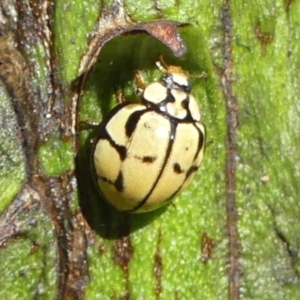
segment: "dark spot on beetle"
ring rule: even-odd
[[[113,185],[114,183],[110,180],[107,178],[103,176],[98,176],[99,179],[105,182]]]
[[[154,162],[157,158],[156,156],[145,156],[141,157],[136,155],[135,158],[142,161],[143,163],[147,163],[149,164]]]
[[[191,166],[187,172],[186,174],[186,178],[188,178],[192,173],[197,171],[198,170],[198,166]]]
[[[205,128],[204,126],[204,131],[200,130],[197,126],[196,128],[198,132],[199,137],[198,142],[198,146],[194,156],[194,160],[196,160],[199,154],[203,149],[205,145]]]
[[[118,153],[121,160],[124,161],[126,157],[127,153],[127,148],[125,146],[121,146],[116,144],[113,146]]]
[[[173,168],[173,169],[175,173],[180,174],[184,172],[181,168],[179,164],[178,163],[174,163]]]
[[[189,99],[190,98],[187,98],[181,102],[181,104],[182,108],[187,109],[188,109]]]
[[[121,160],[124,161],[126,157],[127,153],[127,148],[124,146],[116,144],[115,142],[109,134],[106,129],[102,131],[100,137],[99,135],[99,141],[97,142],[101,142],[100,140],[107,140],[110,144],[117,152],[118,153]]]
[[[120,171],[116,180],[114,184],[115,187],[118,192],[122,192],[124,188],[123,183],[124,185],[123,175],[121,171]]]
[[[136,128],[139,121],[141,117],[145,112],[144,110],[140,110],[132,113],[129,117],[125,125],[125,129],[126,135],[127,137],[131,137]]]
[[[152,156],[144,156],[142,160],[143,160],[144,163],[153,163],[157,158],[158,157]]]

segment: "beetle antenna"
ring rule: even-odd
[[[203,70],[200,74],[190,75],[192,78],[200,79],[203,78],[207,78],[208,76],[208,74],[204,71]]]

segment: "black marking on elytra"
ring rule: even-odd
[[[191,166],[186,173],[186,179],[189,178],[190,175],[198,170],[199,167],[197,166]]]
[[[190,99],[189,95],[186,96],[188,97],[184,99],[181,104],[183,108],[187,111],[187,115],[184,120],[186,122],[190,122],[192,123],[196,121],[193,118],[192,113],[189,108]]]
[[[120,158],[123,162],[126,157],[127,151],[127,150],[125,146],[119,145],[115,143],[115,142],[108,133],[106,129],[107,125],[114,116],[127,105],[131,105],[131,103],[126,102],[122,102],[124,103],[119,104],[111,110],[101,123],[100,123],[97,137],[95,139],[93,145],[93,149],[92,153],[94,153],[96,146],[100,139],[107,140],[110,144],[117,152],[119,154]]]
[[[197,171],[198,169],[198,167],[196,166],[192,166],[187,172],[185,178],[182,183],[179,187],[169,198],[170,199],[172,199],[182,188],[185,183],[188,179],[189,177],[192,173]]]
[[[204,132],[202,132],[194,123],[194,126],[198,132],[198,144],[197,149],[194,156],[194,160],[198,157],[199,153],[205,145],[206,132],[206,128],[204,124],[203,123],[204,128]]]
[[[139,156],[135,156],[135,158],[140,160],[144,163],[150,164],[154,162],[157,158],[156,156],[145,156],[141,157]]]
[[[120,171],[116,180],[114,183],[114,185],[116,189],[118,192],[122,192],[124,189],[124,181],[122,171]]]
[[[124,189],[124,184],[123,175],[121,171],[120,171],[117,178],[114,182],[106,177],[102,176],[97,176],[99,180],[101,180],[109,184],[113,185],[118,192],[122,192]]]
[[[116,144],[114,144],[114,147],[117,151],[119,155],[121,160],[124,161],[126,157],[127,153],[127,148],[125,146],[121,146]]]
[[[170,131],[169,140],[164,159],[162,166],[158,175],[155,181],[149,191],[146,195],[132,210],[131,210],[127,212],[132,212],[142,207],[147,201],[157,185],[164,171],[171,153],[172,148],[174,143],[178,122],[172,122],[172,120],[170,120],[171,129]]]
[[[146,111],[144,110],[140,110],[133,112],[129,117],[125,125],[125,130],[126,136],[130,138],[135,130],[138,123],[141,117]]]
[[[202,149],[204,146],[206,134],[206,128],[204,124],[204,134],[194,123],[195,128],[197,129],[199,138],[198,142],[198,146],[196,151],[195,153],[194,160],[198,157],[199,153]],[[191,166],[186,173],[185,178],[181,185],[180,186],[170,197],[171,200],[182,188],[185,183],[192,174],[198,170],[199,166]],[[185,149],[188,150],[188,148]]]
[[[114,185],[114,182],[110,180],[106,177],[102,176],[98,176],[98,180],[99,179],[103,181],[112,185]]]
[[[198,146],[194,157],[194,160],[198,157],[199,153],[204,145],[205,141],[206,134],[206,130],[204,133],[195,125],[194,125],[198,131],[199,138],[198,142]],[[199,166],[191,166],[186,173],[184,181],[182,183],[178,189],[171,195],[169,199],[172,199],[182,188],[185,183],[192,174],[198,170]],[[205,125],[204,127],[204,131],[206,129]],[[188,148],[185,149],[188,150]]]
[[[109,134],[106,129],[104,127],[99,135],[98,143],[101,140],[106,140],[110,143],[111,147],[113,147],[117,152],[118,153],[121,160],[122,161],[124,161],[126,157],[127,153],[127,149],[125,146],[116,144],[115,142]]]
[[[180,163],[174,163],[173,165],[173,169],[176,174],[181,174],[185,171],[183,170],[182,170],[180,165],[178,164]]]

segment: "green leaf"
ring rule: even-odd
[[[182,56],[176,58],[170,49],[151,35],[141,32],[114,36],[103,47],[91,70],[77,79],[82,60],[95,33],[98,17],[102,12],[110,13],[112,1],[57,1],[45,11],[42,6],[30,7],[20,1],[21,8],[0,5],[5,13],[0,26],[0,122],[1,126],[0,191],[0,253],[2,281],[0,298],[91,299],[299,299],[299,194],[299,122],[300,4],[296,1],[231,1],[229,6],[220,1],[125,1],[125,10],[136,23],[166,19],[190,24],[178,29],[188,51]],[[91,140],[97,135],[97,129],[82,126],[81,122],[100,122],[116,104],[116,91],[124,90],[125,98],[137,102],[133,76],[134,70],[139,69],[147,83],[161,77],[154,62],[161,53],[168,64],[180,65],[192,75],[193,92],[199,102],[208,134],[207,146],[203,162],[192,184],[174,200],[174,204],[150,213],[129,215],[119,213],[101,200],[90,173]],[[75,136],[70,134],[76,92],[81,95]],[[18,23],[10,14],[18,10]],[[208,75],[204,78],[198,78],[203,71]],[[236,187],[230,189],[231,179]],[[77,85],[83,77],[83,86]]]

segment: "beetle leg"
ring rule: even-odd
[[[88,130],[92,129],[92,130],[99,127],[100,123],[87,120],[81,120],[79,123],[80,132],[82,130]]]
[[[134,73],[134,80],[136,85],[137,93],[139,96],[142,95],[142,94],[146,87],[146,84],[140,71],[139,70],[135,70]]]
[[[126,100],[124,91],[123,89],[121,90],[116,90],[115,92],[115,96],[118,104],[124,103]]]

